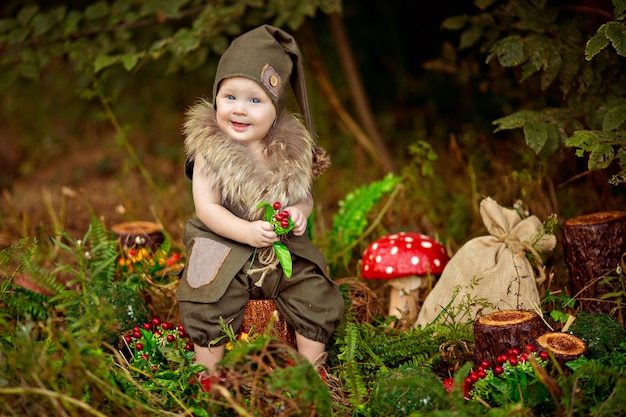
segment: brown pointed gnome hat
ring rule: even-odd
[[[213,89],[214,100],[217,95],[220,82],[227,78],[238,76],[244,77],[259,83],[273,101],[277,109],[277,114],[281,113],[285,106],[287,86],[287,82],[291,83],[292,90],[300,108],[311,137],[315,140],[315,134],[307,94],[302,56],[296,40],[288,33],[278,28],[268,25],[264,25],[243,34],[233,40],[229,47],[220,59],[217,69]]]

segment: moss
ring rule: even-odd
[[[411,367],[407,366],[395,369],[383,375],[374,385],[369,401],[370,417],[382,416],[386,417],[393,416],[408,415],[413,412],[420,412],[448,408],[448,395],[441,381],[434,372],[424,367]]]
[[[608,355],[615,349],[619,348],[620,344],[626,342],[626,330],[616,320],[609,316],[601,313],[580,312],[568,331],[568,332],[580,338],[586,343],[588,352],[586,356],[592,359],[603,357]]]

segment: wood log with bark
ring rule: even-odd
[[[487,360],[492,364],[496,363],[496,358],[500,355],[507,352],[510,348],[519,348],[523,350],[527,344],[535,344],[538,337],[548,331],[542,318],[536,313],[531,311],[513,310],[503,310],[494,312],[480,317],[476,320],[474,327],[475,347],[474,352],[476,363],[480,364],[483,360]]]
[[[283,342],[291,345],[295,345],[295,331],[292,326],[287,323],[277,310],[275,301],[270,299],[250,299],[245,307],[243,321],[238,333],[249,333],[252,331],[256,334],[265,334],[267,331],[271,335],[276,337]],[[269,325],[273,326],[268,330]]]
[[[626,252],[626,211],[606,211],[575,217],[565,221],[563,225],[563,246],[565,258],[569,271],[569,288],[571,292],[571,296],[577,300],[582,310],[610,315],[616,302],[603,296],[623,287],[624,283],[616,281],[617,277],[616,268],[623,263]]]
[[[549,332],[543,334],[537,338],[537,344],[539,349],[542,350],[550,351],[562,369],[566,371],[565,363],[578,358],[586,353],[587,348],[583,340],[571,334],[560,332]]]

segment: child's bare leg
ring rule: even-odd
[[[307,359],[315,366],[320,365],[319,361],[323,356],[325,352],[325,344],[320,342],[309,339],[300,334],[301,333],[296,332],[296,339],[297,349],[299,353]]]
[[[215,374],[216,367],[216,363],[220,361],[224,357],[225,345],[215,346],[210,347],[210,348],[196,344],[194,344],[194,347],[196,355],[195,362],[199,363],[207,367],[206,373],[209,375]]]

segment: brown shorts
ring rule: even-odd
[[[219,342],[214,341],[225,334],[220,324],[220,318],[236,332],[241,325],[245,306],[249,299],[258,298],[274,299],[278,310],[284,319],[294,327],[295,331],[307,338],[326,344],[344,315],[344,300],[337,284],[325,276],[314,263],[294,256],[293,263],[293,273],[291,278],[287,278],[280,267],[270,272],[265,276],[262,287],[258,287],[253,283],[260,278],[258,274],[247,276],[250,265],[246,264],[231,282],[222,298],[213,303],[203,303],[180,301],[180,312],[183,325],[193,342],[201,346],[208,346],[211,341],[213,345],[220,345],[229,341],[224,337]],[[253,268],[260,266],[252,264]]]

